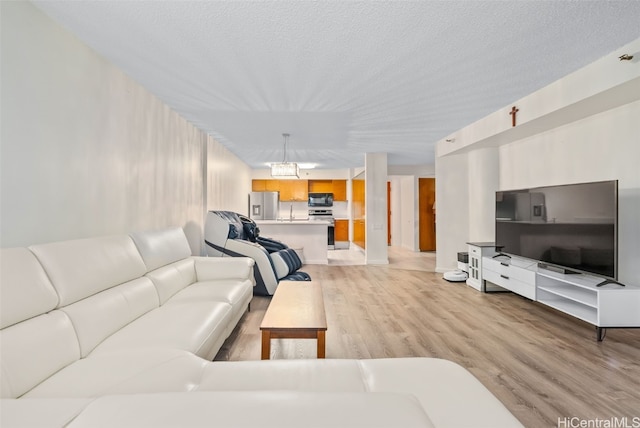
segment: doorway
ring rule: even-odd
[[[419,247],[420,251],[436,251],[436,223],[435,200],[435,178],[419,178],[418,200],[419,210]]]

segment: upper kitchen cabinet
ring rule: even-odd
[[[334,195],[334,201],[347,201],[347,186],[346,184],[347,180],[332,180],[333,189],[332,192]]]
[[[289,202],[307,202],[308,198],[308,180],[279,180],[280,201]]]
[[[308,192],[312,193],[333,193],[333,180],[309,180]]]
[[[334,197],[334,201],[347,201],[346,180],[309,180],[309,193],[333,193]]]
[[[252,182],[252,191],[280,191],[280,180],[272,179],[253,179]]]
[[[280,192],[280,200],[286,202],[306,202],[308,199],[308,193],[333,193],[334,197],[334,201],[347,201],[347,180],[305,180],[301,179],[293,180],[261,179],[254,179],[252,182],[252,191],[260,192],[269,191],[276,191]]]

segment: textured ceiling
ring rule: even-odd
[[[365,152],[387,152],[390,165],[433,164],[435,143],[449,134],[594,61],[640,36],[640,1],[173,1],[46,1],[33,3],[191,122],[208,133],[254,168],[264,168],[266,162],[283,160],[283,132],[291,133],[287,160],[316,163],[319,168],[342,168],[363,166]]]

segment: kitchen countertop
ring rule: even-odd
[[[255,220],[256,224],[260,225],[261,224],[286,225],[327,225],[331,222],[324,220],[320,220],[298,219],[294,219],[291,221],[288,219],[284,219],[282,220]]]

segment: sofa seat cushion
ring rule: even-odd
[[[80,345],[82,358],[86,356],[98,345],[107,338],[146,313],[158,308],[159,304],[157,292],[152,282],[147,278],[142,277],[111,288],[60,309],[71,319]]]
[[[248,299],[249,301],[253,294],[253,283],[249,280],[236,280],[222,279],[220,280],[213,280],[197,282],[182,290],[173,296],[167,303],[169,304],[193,302],[205,301],[224,302],[233,305],[240,305],[244,308]]]
[[[436,426],[449,427],[507,427],[522,426],[519,422],[499,400],[472,374],[460,365],[448,360],[433,358],[404,358],[397,362],[392,359],[375,359],[358,361],[369,392],[403,392],[416,396]]]
[[[230,390],[244,391],[279,390],[318,392],[366,392],[403,393],[415,396],[437,427],[519,427],[520,423],[495,396],[468,371],[454,362],[435,358],[390,358],[365,360],[277,360],[261,361],[217,362],[206,367],[198,391],[211,390],[215,391]]]
[[[55,399],[4,399],[0,400],[0,426],[4,427],[21,428],[52,427],[65,427],[94,399],[88,398],[81,398],[69,399],[65,398]]]
[[[231,307],[228,303],[211,301],[197,302],[189,302],[166,304],[140,317],[106,339],[90,354],[140,348],[163,348],[185,350],[204,358],[210,358],[209,354],[212,347],[216,346],[221,336],[223,341],[227,337],[224,335],[231,318]]]
[[[156,348],[141,349],[107,352],[79,360],[56,373],[24,395],[23,398],[85,398],[113,394],[140,393],[144,392],[189,391],[199,383],[204,369],[208,362],[186,351]]]
[[[297,359],[293,360],[285,360],[216,362],[207,366],[198,390],[212,390],[216,391],[225,390],[280,390],[326,392],[366,392],[367,388],[363,382],[360,368],[356,360],[328,359],[321,360],[311,359]]]
[[[434,426],[415,398],[405,394],[374,393],[311,393],[284,391],[253,391],[249,392],[200,392],[177,394],[147,394],[128,396],[113,396],[103,397],[89,404],[83,412],[68,427],[120,427],[124,426],[139,427],[206,427],[217,426],[229,428],[286,428],[367,427],[372,428],[381,427],[426,428]]]

